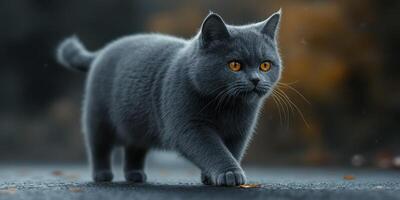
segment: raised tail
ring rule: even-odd
[[[90,52],[85,48],[77,37],[73,36],[66,39],[59,45],[57,49],[57,53],[56,57],[58,62],[67,68],[77,71],[85,72],[89,71],[90,65],[96,56],[96,54],[92,52]]]

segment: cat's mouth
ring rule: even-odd
[[[260,97],[264,96],[268,91],[269,90],[257,87],[254,87],[254,88],[246,92],[248,94],[254,94]]]
[[[256,87],[249,87],[249,88],[242,90],[235,94],[235,96],[237,96],[243,98],[262,97],[264,96],[268,93],[269,89],[270,88]]]
[[[265,90],[260,89],[256,87],[251,91],[253,92],[260,96],[261,96],[265,95],[267,91]]]

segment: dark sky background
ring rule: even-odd
[[[399,129],[400,109],[399,49],[400,37],[400,1],[334,1],[312,0],[292,1],[232,0],[206,1],[196,0],[191,1],[177,0],[170,1],[158,0],[87,0],[83,1],[73,0],[64,1],[44,0],[14,0],[0,2],[0,116],[0,162],[79,162],[85,159],[84,144],[80,128],[80,106],[85,75],[68,71],[54,62],[54,49],[63,38],[74,34],[78,36],[90,50],[94,50],[121,36],[142,32],[160,32],[185,37],[194,35],[209,10],[219,13],[230,24],[242,24],[263,20],[279,8],[283,8],[283,14],[280,37],[281,51],[285,67],[283,82],[290,83],[310,101],[311,105],[304,102],[299,95],[289,89],[282,88],[300,108],[310,126],[306,126],[298,113],[294,112],[289,120],[279,120],[279,111],[272,100],[267,101],[254,139],[244,162],[254,164],[351,165],[377,166],[384,168],[399,167],[400,163],[393,162],[400,156],[400,133]]]

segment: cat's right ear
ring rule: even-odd
[[[220,41],[227,40],[230,36],[230,35],[225,24],[223,20],[218,14],[214,13],[210,13],[205,19],[202,24],[201,33],[200,37],[202,42],[203,46],[206,46],[211,43],[216,41]]]
[[[279,30],[279,25],[282,12],[280,8],[279,10],[270,16],[266,21],[261,23],[262,25],[262,27],[261,32],[269,37],[275,41]]]

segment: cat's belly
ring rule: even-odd
[[[130,121],[123,122],[118,125],[118,131],[116,132],[117,136],[117,140],[119,144],[126,145],[134,145],[138,147],[143,147],[147,148],[152,147],[156,147],[160,146],[158,130],[154,126],[149,119],[141,118],[143,119],[128,120]]]
[[[160,144],[159,139],[160,131],[157,125],[157,123],[159,120],[154,113],[156,109],[152,103],[159,97],[156,95],[151,95],[152,87],[144,86],[140,88],[138,87],[141,85],[137,85],[130,90],[134,91],[138,91],[138,93],[132,92],[136,94],[126,94],[123,96],[129,96],[129,99],[121,99],[117,100],[117,105],[121,106],[118,110],[118,112],[114,114],[113,118],[114,120],[114,124],[117,129],[117,134],[120,141],[125,144],[134,144],[135,146],[152,147],[158,147]]]

